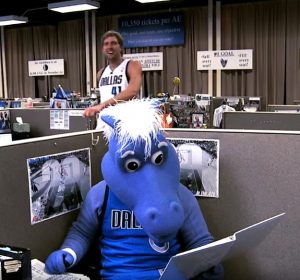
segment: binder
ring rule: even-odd
[[[279,222],[286,213],[282,213],[238,231],[232,235],[214,242],[207,244],[203,246],[180,253],[172,257],[169,261],[160,278],[160,280],[186,280],[198,275],[202,272],[206,271],[212,267],[217,265],[223,261],[232,257],[237,256],[253,248],[261,243],[265,238]]]

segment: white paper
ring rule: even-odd
[[[61,110],[57,109],[59,110],[50,110],[50,129],[65,130],[69,130],[69,122],[70,124],[69,118],[69,114],[68,110]],[[66,100],[61,100],[64,101]]]
[[[176,255],[171,258],[159,280],[187,280],[203,272],[227,259],[245,252],[255,247],[266,237],[280,220],[285,213],[279,214],[236,232],[231,236],[225,238],[200,247]]]
[[[46,273],[44,270],[45,266],[44,263],[43,263],[37,259],[33,259],[31,262],[32,270],[32,279],[37,280],[45,280],[49,279],[54,280],[89,280],[90,278],[84,275],[80,274],[69,273],[59,274],[55,275]]]

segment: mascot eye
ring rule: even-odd
[[[138,168],[139,170],[139,168],[141,164],[139,160],[137,159],[131,159],[133,158],[126,160],[125,164],[124,168],[125,166],[126,171],[131,172],[135,172]]]
[[[164,157],[163,153],[162,151],[158,151],[152,155],[151,160],[153,164],[157,165],[161,165],[163,163]]]

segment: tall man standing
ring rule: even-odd
[[[142,78],[142,68],[140,62],[123,58],[123,39],[120,33],[113,31],[107,31],[102,37],[102,52],[105,56],[108,62],[108,65],[97,72],[97,79],[99,82],[100,99],[101,103],[92,107],[86,108],[83,114],[84,117],[90,117],[94,116],[108,106],[114,105],[120,101],[126,101],[137,97],[141,86]]]

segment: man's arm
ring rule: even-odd
[[[120,101],[127,101],[137,96],[137,94],[139,91],[141,86],[142,80],[142,68],[140,62],[136,60],[131,60],[128,65],[128,69],[129,82],[128,87],[124,90],[122,91],[113,98],[111,98],[99,104],[85,109],[84,113],[83,114],[84,117],[90,117],[94,116],[101,111],[107,107],[111,105],[115,105],[116,104]],[[103,71],[100,70],[97,74],[97,81],[98,79],[98,74],[99,76],[99,80]]]

